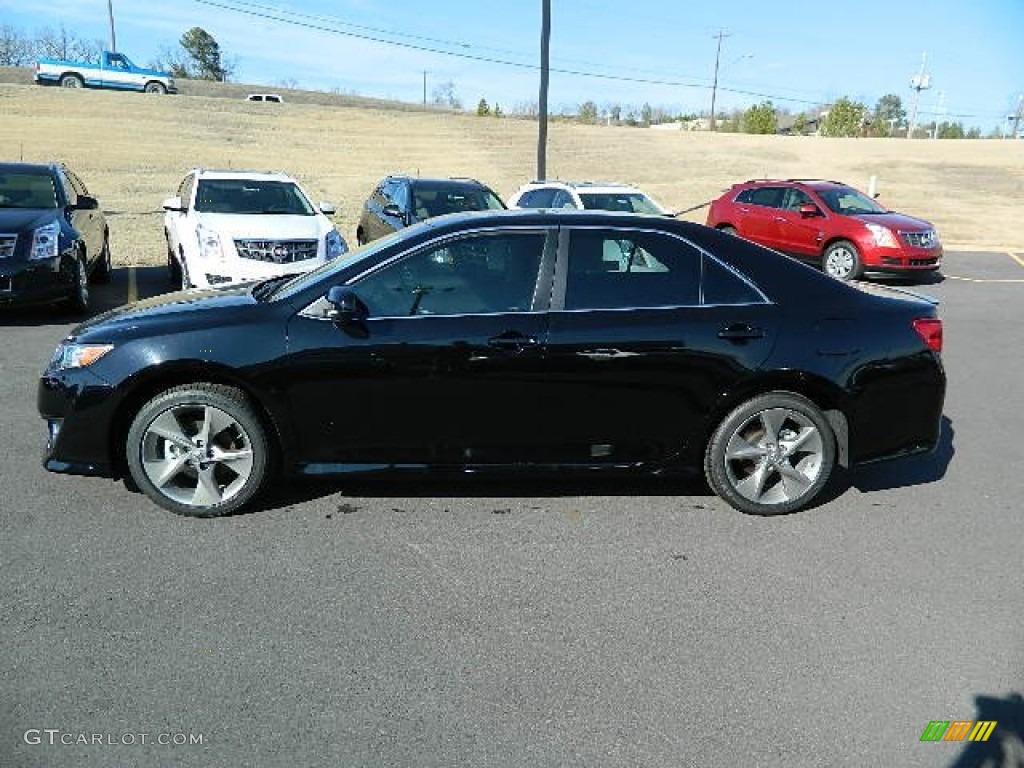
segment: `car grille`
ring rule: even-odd
[[[0,235],[0,259],[10,258],[14,253],[17,241],[17,235]]]
[[[937,246],[938,242],[934,229],[921,232],[901,232],[900,236],[906,244],[912,247],[929,249]]]
[[[928,266],[933,265],[937,263],[937,258],[929,258],[927,259],[910,259],[908,263],[911,266]]]
[[[241,258],[282,264],[288,264],[317,258],[318,240],[235,240],[236,251]]]

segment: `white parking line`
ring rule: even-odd
[[[1024,259],[1017,255],[1011,252],[1007,254],[1020,265],[1024,268]]]
[[[990,279],[963,277],[951,275],[943,273],[943,278],[949,280],[956,280],[975,283],[1019,283],[1024,284],[1024,278],[1014,279]]]

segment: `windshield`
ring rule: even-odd
[[[846,187],[837,187],[825,189],[818,189],[817,193],[828,208],[835,213],[843,215],[874,214],[886,213],[888,211],[879,205],[872,199],[866,195],[852,188]]]
[[[490,189],[462,184],[420,182],[413,185],[413,209],[418,219],[425,219],[452,213],[471,211],[496,210],[507,208],[502,202]]]
[[[315,209],[295,183],[282,181],[234,179],[200,179],[194,207],[197,212],[260,215],[274,214],[311,216],[315,214]]]
[[[639,192],[625,193],[598,193],[580,192],[579,195],[585,209],[642,213],[647,214],[665,214],[664,210],[649,198]]]
[[[54,209],[58,207],[57,198],[52,177],[44,173],[33,173],[9,172],[0,174],[0,208],[45,209]]]

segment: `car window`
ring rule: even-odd
[[[783,204],[783,199],[786,191],[786,187],[770,186],[759,186],[744,190],[736,198],[737,202],[773,208],[781,208]]]
[[[578,207],[570,194],[564,190],[557,190],[552,201],[551,206],[552,208],[577,209]]]
[[[409,188],[407,184],[397,184],[394,189],[390,199],[392,203],[398,206],[400,210],[404,212],[409,210]]]
[[[314,208],[295,183],[273,180],[229,179],[200,179],[196,195],[195,210],[199,212],[259,215],[315,215]]]
[[[581,192],[579,195],[585,209],[630,212],[650,214],[661,214],[662,210],[652,201],[643,194],[626,192],[616,193],[599,193]]]
[[[872,199],[856,190],[848,187],[837,187],[826,189],[818,190],[818,194],[831,211],[845,215],[886,213],[886,209],[879,205]]]
[[[536,233],[504,233],[500,234],[478,234],[433,245],[401,259],[356,282],[352,288],[368,308],[370,317],[401,317],[419,315],[485,314],[527,311],[531,308],[546,236]]]
[[[0,208],[49,209],[54,209],[58,207],[57,198],[53,180],[50,174],[42,172],[36,173],[9,172],[0,174]]]
[[[785,193],[781,207],[791,211],[798,211],[801,206],[814,203],[806,193],[799,189],[795,188],[788,188]]]
[[[678,239],[657,233],[592,230],[576,230],[571,235],[566,283],[565,310],[697,305],[700,299],[701,251]]]
[[[505,206],[495,194],[485,187],[465,184],[453,184],[442,182],[415,182],[412,191],[414,212],[419,220],[459,212],[503,209]]]
[[[744,304],[765,303],[766,299],[760,291],[736,273],[727,268],[712,257],[705,255],[704,259],[701,289],[702,303],[706,305],[737,305]]]
[[[528,191],[521,196],[518,203],[518,207],[529,208],[551,208],[557,190],[550,188],[542,188]]]

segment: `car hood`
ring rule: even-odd
[[[331,226],[318,216],[286,215],[270,214],[266,215],[211,213],[200,213],[196,215],[201,224],[231,239],[314,239],[325,235]]]
[[[251,284],[222,289],[194,289],[162,295],[138,301],[107,311],[77,326],[70,335],[77,340],[111,342],[140,335],[151,335],[155,330],[181,332],[193,328],[208,328],[221,324],[245,322],[249,312],[268,306],[255,301],[250,292]]]
[[[867,223],[873,223],[899,231],[917,231],[934,230],[933,225],[927,221],[896,212],[888,212],[881,214],[860,214],[849,217]]]
[[[57,217],[58,211],[54,209],[0,208],[0,233],[12,234],[27,231],[45,225]]]

